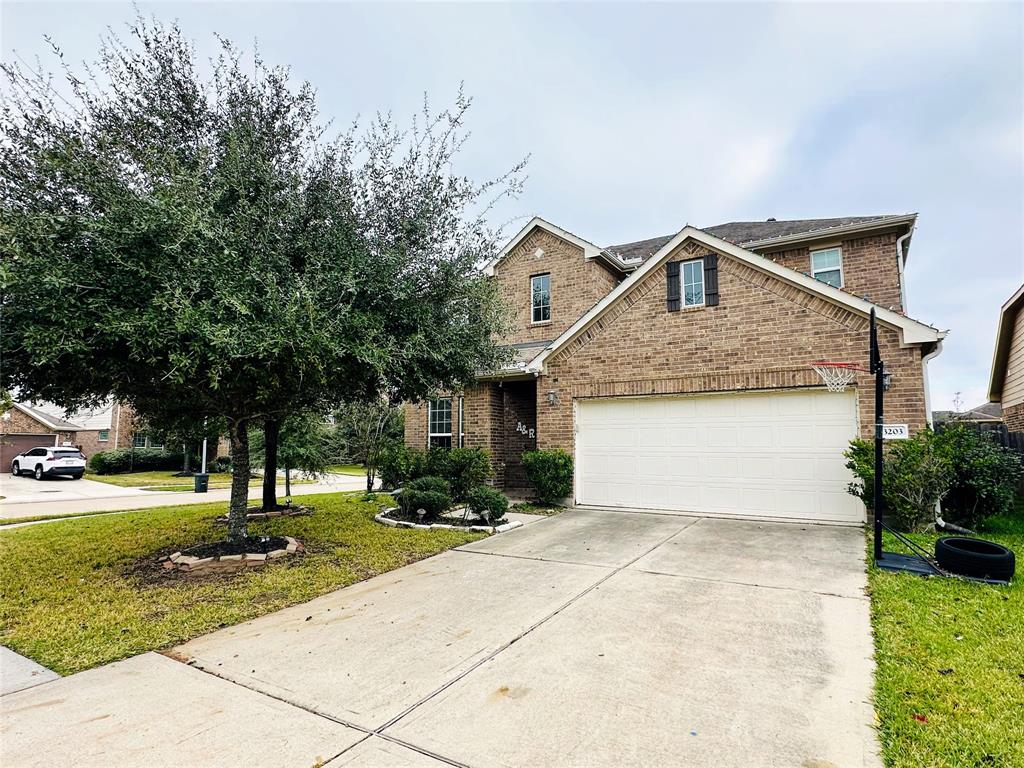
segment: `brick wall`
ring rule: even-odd
[[[556,338],[617,285],[620,279],[597,260],[586,260],[581,249],[543,230],[537,229],[527,237],[496,266],[495,277],[500,285],[502,296],[511,313],[512,329],[502,342],[507,343],[548,340]],[[551,307],[551,321],[539,324],[532,324],[531,275],[550,273]]]
[[[6,415],[5,413],[6,418],[0,418],[0,434],[53,434],[52,430],[40,422],[24,413],[16,408],[12,408]]]
[[[841,241],[844,290],[859,297],[866,297],[871,301],[884,307],[890,307],[898,311],[902,310],[899,283],[899,273],[896,255],[897,232]],[[809,247],[772,252],[761,252],[764,256],[784,266],[809,275],[811,271]],[[815,250],[822,248],[816,245]]]
[[[1018,403],[1018,404],[1003,408],[1003,416],[1005,424],[1010,431],[1024,431],[1024,403]]]
[[[808,364],[817,359],[847,360],[867,366],[868,320],[721,254],[719,258],[720,305],[666,312],[666,273],[663,265],[617,302],[595,325],[549,360],[546,374],[537,383],[538,392],[557,391],[558,403],[552,408],[544,398],[538,405],[538,446],[574,450],[573,401],[584,397],[672,394],[822,385]],[[895,378],[893,387],[886,395],[886,421],[908,423],[913,431],[922,428],[926,421],[920,348],[899,349],[897,332],[880,325],[880,342],[884,359]],[[857,381],[861,435],[872,435],[873,401],[869,375],[860,374]],[[685,242],[671,258],[688,258],[705,254],[708,248]]]

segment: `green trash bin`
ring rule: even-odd
[[[209,474],[194,474],[195,493],[206,493],[208,489]]]

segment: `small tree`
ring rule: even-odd
[[[381,117],[362,133],[326,138],[311,84],[293,85],[287,69],[247,60],[227,41],[205,78],[192,45],[177,28],[139,19],[131,29],[131,42],[106,38],[96,63],[82,72],[61,63],[69,94],[57,93],[48,76],[5,62],[6,92],[0,116],[0,241],[5,251],[0,270],[4,333],[0,335],[0,388],[71,409],[94,405],[112,395],[154,420],[164,403],[188,403],[196,418],[224,418],[231,445],[233,471],[228,531],[231,539],[245,538],[250,465],[249,427],[256,423],[390,392],[397,399],[420,399],[439,389],[455,389],[502,362],[493,340],[503,318],[497,288],[474,268],[495,251],[498,234],[484,223],[491,202],[518,189],[521,164],[497,179],[479,184],[453,172],[469,101],[460,95],[452,111],[429,112],[408,133]]]
[[[280,426],[275,447],[277,465],[285,470],[285,496],[291,497],[290,474],[293,469],[299,471],[308,477],[318,477],[326,472],[330,462],[329,430],[324,418],[316,414],[299,414],[288,417]],[[278,468],[271,469],[266,459],[266,443],[264,431],[253,427],[250,431],[250,459],[255,466],[261,466],[265,473],[272,471],[276,474]],[[277,507],[276,494],[270,510]]]
[[[942,504],[943,517],[950,522],[975,528],[988,517],[1008,514],[1014,506],[1017,483],[1024,472],[1020,455],[999,445],[989,437],[963,424],[953,424],[944,428],[936,434],[936,450],[948,463],[952,470],[951,487]]]
[[[347,403],[334,412],[336,456],[343,463],[357,463],[365,466],[367,475],[367,492],[373,491],[379,461],[382,452],[388,444],[403,439],[404,418],[401,407],[391,403],[383,396],[366,402]]]

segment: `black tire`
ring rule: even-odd
[[[1015,570],[1015,556],[1013,551],[996,543],[978,539],[963,537],[944,537],[937,540],[935,547],[936,560],[942,568],[956,574],[970,577],[1008,581],[1013,577]]]
[[[13,462],[11,469],[11,474],[14,476],[20,476],[21,472],[20,470],[20,466],[18,462]]]
[[[44,476],[43,471],[42,465],[37,465],[35,469],[33,474],[34,478],[38,481],[42,481]]]
[[[76,479],[74,480],[80,479],[83,477],[83,473],[76,473],[71,475],[72,479]]]

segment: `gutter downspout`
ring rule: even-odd
[[[906,233],[898,238],[896,242],[896,253],[900,291],[901,309],[904,315],[907,313],[907,308],[904,271],[907,257],[904,248],[904,242],[911,237],[915,229],[915,225],[911,224]]]
[[[942,350],[942,340],[939,340],[933,350],[922,357],[922,367],[924,390],[924,395],[926,414],[926,422],[929,428],[934,428],[932,415],[930,390],[928,370],[928,364],[930,360],[939,355]]]

